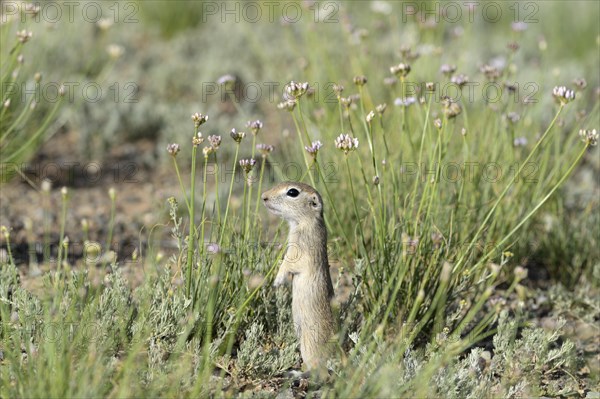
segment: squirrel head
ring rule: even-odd
[[[283,218],[293,224],[304,224],[308,222],[323,220],[323,203],[320,194],[312,187],[306,184],[297,182],[283,182],[270,189],[262,194],[262,198],[265,205],[270,212]]]

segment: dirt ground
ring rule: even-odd
[[[88,221],[89,241],[96,241],[104,247],[107,240],[110,223],[111,205],[109,189],[114,188],[116,195],[116,204],[113,235],[110,247],[120,261],[130,260],[135,248],[143,248],[148,239],[149,227],[157,226],[153,233],[153,241],[164,251],[172,250],[175,246],[168,229],[159,225],[169,223],[167,200],[170,196],[180,197],[180,189],[174,172],[158,165],[156,143],[146,140],[115,146],[103,160],[83,159],[77,158],[78,151],[69,151],[64,148],[76,148],[76,133],[64,131],[53,136],[30,162],[19,166],[20,173],[0,187],[0,224],[9,227],[12,253],[16,263],[25,266],[30,260],[43,261],[44,243],[49,242],[50,258],[56,257],[59,236],[62,201],[61,187],[68,187],[68,200],[65,231],[69,239],[69,263],[75,263],[81,259],[85,237],[82,221]],[[46,195],[41,188],[44,178],[51,182],[51,190]],[[6,240],[3,235],[0,239],[0,251],[6,256]]]

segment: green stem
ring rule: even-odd
[[[262,160],[260,172],[258,189],[256,199],[255,211],[255,215],[259,214],[258,213],[258,210],[261,197],[262,183],[264,171],[266,160],[266,156],[262,156]]]
[[[4,235],[6,242],[6,248],[8,256],[9,264],[13,266],[15,266],[14,260],[12,254],[10,240],[10,235],[7,229],[4,233]],[[6,227],[2,226],[4,230],[4,228]]]
[[[46,130],[51,121],[54,119],[54,116],[60,107],[62,103],[63,99],[61,97],[61,100],[57,102],[50,113],[46,118],[39,129],[32,135],[30,137],[26,142],[21,145],[19,149],[14,152],[5,159],[4,162],[10,162],[15,159],[30,147]]]
[[[519,230],[546,202],[553,194],[563,183],[570,175],[579,162],[582,158],[589,145],[590,144],[586,144],[575,160],[569,168],[545,197],[524,217],[522,219],[505,237],[482,259],[478,263],[485,261],[491,254],[495,253],[501,246],[505,244],[507,240]]]
[[[332,206],[331,207],[342,232],[347,243],[352,244],[348,236],[344,225],[341,220],[337,211],[337,207],[333,205],[334,203],[329,190],[327,182],[326,183],[325,178],[317,160],[315,157],[314,163],[317,170],[325,188],[326,194],[328,198],[329,202]]]
[[[232,174],[227,201],[226,208],[220,235],[219,242],[219,246],[222,245],[225,229],[227,222],[229,209],[233,188],[233,184],[235,179],[236,173],[237,161],[239,153],[239,148],[240,146],[238,142],[236,145],[236,149],[234,157]]]
[[[19,125],[20,125],[22,121],[29,112],[33,112],[31,106],[33,102],[38,94],[39,88],[39,82],[36,86],[36,93],[32,96],[27,104],[23,108],[21,112],[18,116],[15,121],[11,123],[11,124],[5,132],[1,132],[0,137],[0,146],[4,145],[5,141],[13,130]],[[2,115],[0,115],[0,121],[3,116],[6,109],[5,107],[2,107]]]
[[[219,182],[220,178],[219,174],[218,161],[217,154],[215,151],[214,155],[215,167],[215,188],[216,202],[217,214],[218,224],[216,225],[220,226],[221,222],[220,200],[219,193]],[[211,231],[211,238],[212,236],[212,229]]]
[[[353,205],[358,225],[361,238],[362,246],[366,250],[366,242],[364,236],[361,220],[356,201],[356,198],[353,186],[352,177],[351,171],[348,159],[347,153],[344,157],[345,157],[345,161],[347,169],[348,177],[350,185]],[[364,260],[368,262],[368,258]]]
[[[106,249],[107,253],[110,251],[112,239],[114,228],[114,222],[116,211],[116,200],[114,195],[110,195],[111,203],[109,226],[106,245]],[[106,259],[103,264],[104,266],[106,263]]]
[[[190,204],[187,197],[186,191],[184,187],[176,159],[176,157],[172,157],[175,168],[176,173],[180,186],[181,191],[189,213],[190,210]]]
[[[554,125],[564,106],[561,104],[551,123],[538,141],[528,156],[519,168],[508,184],[497,199],[481,224],[467,248],[463,253],[455,265],[454,270],[459,270],[460,266],[462,266],[465,261],[466,257],[470,252],[492,216],[499,204],[511,188],[518,177],[533,155],[535,153],[549,133]]]
[[[344,127],[343,112],[341,101],[340,102],[338,98],[338,107],[340,118],[340,122],[341,132],[345,131],[344,130]]]
[[[62,265],[62,253],[64,237],[66,220],[67,206],[67,194],[62,194],[62,204],[61,215],[60,228],[58,248],[57,269],[61,271]]]
[[[193,257],[195,246],[195,226],[194,222],[195,218],[194,212],[195,204],[195,186],[196,164],[196,160],[197,146],[194,145],[192,151],[192,160],[190,184],[189,222],[188,248],[187,255],[187,266],[186,297],[191,298],[191,285],[192,277]]]
[[[202,196],[203,200],[202,204],[201,221],[201,235],[198,247],[199,254],[203,253],[205,245],[204,241],[205,235],[205,225],[206,201],[207,189],[206,191],[207,183],[207,174],[208,156],[205,156],[204,164],[203,179],[203,191]]]
[[[425,120],[422,131],[421,138],[418,161],[417,166],[417,175],[413,187],[411,198],[411,203],[409,208],[411,212],[413,211],[417,193],[417,189],[420,178],[421,170],[421,164],[423,155],[423,151],[425,136],[428,125],[429,115],[430,115],[431,103],[433,96],[431,96],[428,103]],[[415,222],[414,233],[416,233],[417,226],[417,222]]]
[[[250,223],[249,222],[250,216],[251,202],[254,183],[250,180],[249,181],[250,183],[249,188],[247,207],[246,214],[245,225],[248,229]],[[254,159],[255,155],[256,143],[256,135],[253,134],[252,149],[251,155],[251,159]]]
[[[304,148],[305,145],[303,141],[301,130],[296,117],[292,111],[292,118],[294,122],[299,140],[300,145],[303,156],[307,170],[307,172],[310,168],[310,167],[305,149]],[[313,187],[316,187],[313,176],[311,173],[307,173],[309,176]],[[308,144],[310,145],[310,141]]]

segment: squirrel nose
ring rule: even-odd
[[[268,201],[268,197],[266,193],[263,193],[262,196],[263,201],[266,202]]]

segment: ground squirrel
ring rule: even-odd
[[[309,185],[295,182],[284,182],[263,193],[262,198],[269,211],[285,219],[289,225],[289,232],[286,253],[274,282],[274,287],[284,283],[288,274],[292,275],[292,313],[296,332],[300,342],[300,350],[303,361],[309,371],[323,365],[330,353],[329,342],[334,333],[334,323],[330,301],[333,295],[333,288],[330,275],[327,251],[327,233],[323,216],[323,203],[320,194]]]

